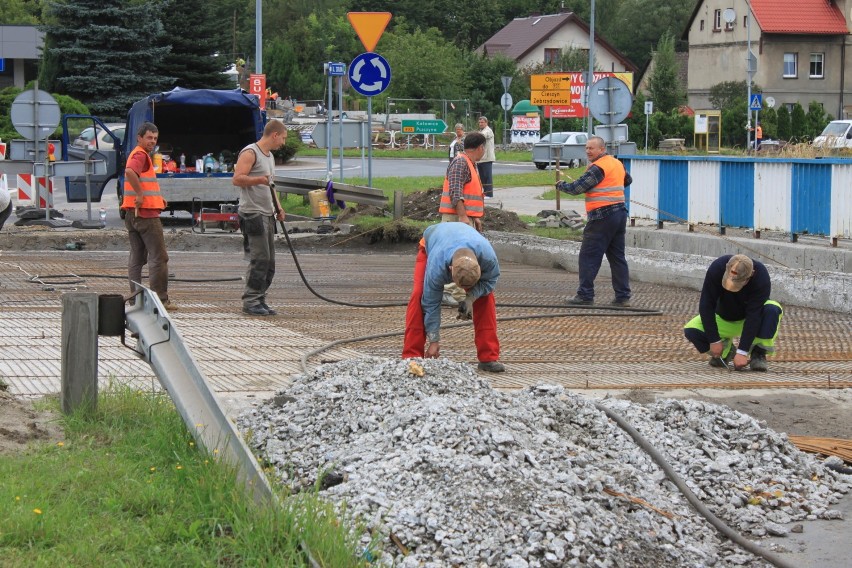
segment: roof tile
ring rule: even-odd
[[[750,0],[756,21],[764,33],[793,34],[816,34],[823,35],[848,34],[849,32],[844,16],[833,1],[829,0]]]

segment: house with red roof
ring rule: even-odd
[[[689,105],[694,108],[710,109],[709,94],[711,86],[726,81],[745,81],[748,75],[747,58],[749,39],[752,53],[752,81],[762,89],[764,101],[774,102],[775,109],[784,104],[789,110],[797,101],[806,109],[812,100],[821,103],[826,112],[840,118],[852,117],[852,39],[849,34],[852,17],[852,0],[703,0],[698,2],[683,36],[689,42],[688,75],[688,89]]]
[[[562,50],[571,48],[589,52],[590,26],[574,13],[569,11],[563,11],[557,14],[537,15],[515,18],[478,48],[477,51],[488,56],[502,55],[515,61],[518,68],[544,63],[548,64],[558,62]],[[596,69],[604,71],[627,72],[636,72],[637,68],[631,61],[601,36],[596,34],[595,39],[595,55]],[[585,69],[567,69],[564,71],[582,71]]]

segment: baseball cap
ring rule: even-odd
[[[470,249],[463,248],[456,251],[453,256],[452,263],[452,273],[454,282],[459,286],[463,288],[471,288],[477,283],[481,275],[481,270],[475,255]]]
[[[744,287],[751,277],[753,273],[753,261],[747,256],[739,254],[731,257],[727,263],[725,274],[722,280],[722,286],[727,290],[731,292],[738,292]]]

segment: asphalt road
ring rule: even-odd
[[[123,223],[118,214],[118,201],[115,190],[115,180],[109,181],[103,192],[101,203],[92,202],[90,215],[86,203],[67,203],[63,178],[55,178],[54,185],[53,208],[63,214],[66,219],[84,221],[90,219],[98,221],[100,208],[104,208],[106,212],[106,227],[111,228],[123,227]],[[418,159],[372,158],[372,178],[394,177],[444,176],[448,163],[448,159]],[[294,163],[277,167],[276,174],[284,176],[314,179],[325,179],[327,163],[325,158],[312,156],[298,159]],[[366,159],[354,158],[344,158],[342,166],[343,182],[356,177],[367,177],[369,166]],[[536,171],[533,162],[503,162],[494,164],[493,174],[528,173]],[[188,224],[190,217],[187,212],[177,212],[173,217],[167,213],[163,215],[164,223]],[[341,165],[338,157],[333,160],[333,169],[334,179],[339,181],[341,177]]]

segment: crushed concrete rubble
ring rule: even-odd
[[[562,387],[541,385],[510,394],[496,391],[469,366],[444,359],[410,361],[369,358],[322,365],[309,374],[296,376],[291,386],[238,419],[240,430],[251,433],[250,443],[283,483],[296,492],[311,487],[325,471],[335,480],[322,493],[383,537],[380,564],[406,567],[471,566],[534,567],[566,566],[627,567],[650,566],[768,566],[765,562],[724,539],[694,511],[651,459],[588,399],[565,392]],[[831,507],[848,491],[850,477],[832,472],[813,457],[797,450],[785,437],[748,416],[726,407],[703,402],[664,400],[646,406],[610,398],[602,403],[621,414],[658,448],[712,511],[747,536],[787,534],[785,523],[807,519],[838,519],[843,516]]]
[[[535,225],[539,227],[556,228],[565,227],[577,230],[582,229],[585,223],[581,215],[575,210],[568,211],[556,210],[543,210],[536,215],[539,219]]]

